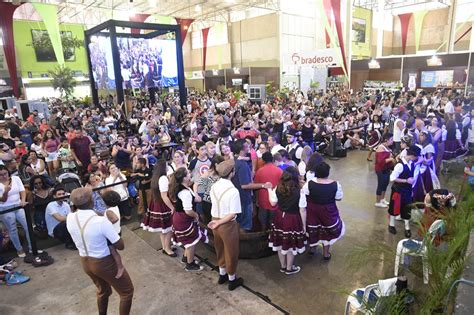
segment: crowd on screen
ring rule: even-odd
[[[0,209],[31,203],[34,209],[34,229],[38,236],[57,238],[73,250],[75,245],[66,227],[66,218],[71,210],[67,202],[52,200],[70,193],[61,180],[63,174],[74,174],[82,186],[93,188],[117,184],[93,193],[94,211],[105,216],[112,203],[116,220],[131,220],[137,213],[143,229],[160,234],[164,255],[176,257],[172,244],[180,244],[186,248],[182,261],[189,272],[203,269],[194,258],[194,248],[199,241],[208,242],[208,232],[214,231],[214,244],[218,251],[220,272],[219,283],[228,282],[231,290],[243,283],[235,275],[237,253],[231,249],[241,233],[268,231],[270,248],[278,252],[281,272],[291,275],[301,271],[294,258],[305,251],[314,256],[317,247],[322,246],[322,260],[331,260],[330,247],[344,235],[346,227],[339,214],[337,202],[343,198],[343,186],[331,177],[330,166],[324,161],[327,155],[345,156],[347,151],[367,149],[367,163],[375,159],[374,170],[377,175],[375,207],[387,208],[390,215],[388,226],[389,233],[397,233],[395,220],[404,220],[404,234],[410,238],[410,204],[414,201],[425,202],[425,195],[434,193],[449,195],[440,186],[438,177],[443,161],[455,160],[472,152],[474,145],[474,107],[472,98],[465,98],[450,89],[427,92],[350,92],[344,89],[333,89],[324,94],[296,92],[269,98],[261,104],[251,101],[244,95],[237,99],[230,93],[211,91],[205,93],[195,92],[189,94],[186,107],[181,107],[178,99],[171,95],[153,105],[146,99],[135,100],[127,112],[123,104],[115,104],[112,96],[95,107],[76,106],[69,101],[50,100],[49,117],[35,111],[22,121],[13,110],[0,110]],[[11,239],[20,257],[26,255],[16,229],[17,222],[26,228],[24,209],[1,216],[5,229],[3,235]],[[144,61],[137,50],[123,63],[138,71]],[[474,186],[474,168],[465,170]],[[391,182],[393,186],[390,196],[384,194]],[[103,195],[109,191],[117,192],[116,196]]]

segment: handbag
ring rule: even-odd
[[[135,198],[138,196],[138,192],[134,182],[129,182],[127,188],[128,192],[130,197]]]

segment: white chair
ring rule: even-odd
[[[427,249],[426,242],[432,242],[438,235],[442,236],[445,232],[445,227],[446,225],[444,220],[435,220],[431,225],[429,229],[427,234],[422,241],[415,240],[409,239],[404,239],[400,241],[397,246],[396,256],[395,261],[395,270],[394,275],[398,277],[400,262],[404,262],[405,254],[413,257],[421,257],[423,265],[423,282],[428,285],[430,269],[427,260]]]
[[[381,297],[393,295],[396,293],[396,287],[397,277],[393,278],[381,280],[376,284],[371,284],[364,288],[360,288],[353,291],[352,292],[347,299],[345,309],[345,315],[360,313],[365,314],[374,314],[380,304]]]

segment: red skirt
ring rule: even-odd
[[[270,230],[269,237],[269,246],[275,251],[281,251],[284,255],[290,252],[294,255],[300,254],[305,251],[306,243],[306,237],[303,229],[303,225],[301,217],[299,213],[291,213],[283,212],[278,209]]]
[[[209,241],[207,234],[207,230],[200,227],[196,221],[192,217],[188,216],[185,212],[177,212],[175,211],[173,215],[173,243],[179,246],[183,246],[186,248],[196,245],[200,240],[204,243],[208,243]]]
[[[307,205],[307,230],[309,242],[309,246],[313,247],[321,244],[325,246],[333,245],[337,241],[342,238],[345,233],[345,227],[343,222],[339,215],[338,209],[335,203],[327,204],[323,205],[314,203],[308,200]]]
[[[145,230],[151,232],[160,232],[164,234],[168,233],[172,231],[172,211],[168,208],[164,202],[157,202],[151,201],[150,206],[147,212],[145,213],[143,221],[140,226]]]

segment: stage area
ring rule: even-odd
[[[321,252],[311,258],[306,253],[297,257],[296,262],[303,270],[297,275],[290,277],[280,273],[277,256],[273,256],[257,260],[240,260],[238,272],[250,290],[240,288],[230,293],[226,287],[216,285],[217,273],[204,263],[205,271],[192,274],[185,271],[177,258],[170,258],[159,253],[159,235],[142,231],[135,221],[122,229],[126,247],[121,255],[135,285],[135,294],[131,314],[279,314],[283,313],[262,299],[259,294],[268,297],[271,302],[291,314],[342,314],[346,297],[342,292],[373,283],[379,279],[393,277],[393,261],[383,259],[356,270],[346,265],[346,255],[354,246],[378,241],[394,247],[403,236],[401,232],[394,236],[387,232],[387,210],[373,207],[376,182],[373,164],[366,161],[367,151],[352,151],[348,158],[328,162],[332,165],[331,177],[341,182],[344,192],[344,200],[338,205],[346,227],[346,236],[332,248],[332,260],[328,263],[322,262]],[[60,245],[47,250],[57,261],[50,267],[36,268],[23,264],[18,268],[31,277],[31,282],[20,286],[3,287],[0,314],[96,314],[95,288],[89,278],[83,273],[77,253],[65,249]],[[198,250],[199,257],[208,258],[210,263],[215,264],[215,255],[201,245]],[[115,293],[109,303],[109,314],[116,314],[118,310],[118,299]],[[457,182],[441,176],[442,184],[453,190]]]

